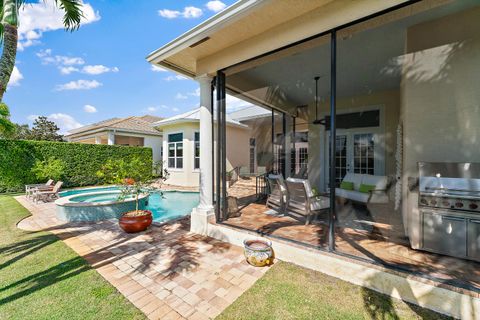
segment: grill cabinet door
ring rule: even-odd
[[[470,219],[468,222],[468,257],[475,260],[480,261],[480,218],[479,220],[475,219]]]
[[[466,246],[467,230],[466,219],[459,217],[450,216],[439,213],[434,213],[427,211],[423,211],[423,248],[431,251],[459,257],[465,257],[467,253]]]

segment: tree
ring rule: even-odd
[[[15,65],[18,37],[19,15],[19,11],[25,4],[25,0],[4,0],[0,2],[0,43],[3,44],[3,51],[0,60],[0,102],[2,101],[12,72]],[[64,26],[67,31],[73,31],[79,28],[81,19],[83,15],[81,8],[82,4],[81,0],[54,0],[57,7],[64,12],[63,21]]]
[[[10,120],[10,113],[8,108],[6,104],[2,103],[0,103],[0,136],[7,137],[15,132],[15,126]]]
[[[34,140],[58,141],[63,141],[63,135],[58,134],[59,128],[53,121],[49,121],[46,116],[39,116],[34,122],[33,126],[31,130],[29,139]]]
[[[28,124],[20,124],[14,123],[15,128],[15,132],[8,138],[15,140],[30,140],[31,138],[31,132],[30,128]]]

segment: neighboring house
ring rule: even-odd
[[[480,313],[480,226],[480,147],[480,89],[480,5],[478,0],[298,1],[240,0],[147,56],[147,61],[196,80],[200,87],[199,129],[201,137],[200,169],[202,173],[199,206],[192,213],[192,230],[238,244],[253,232],[274,239],[278,256],[312,267],[396,297],[465,319],[476,319]],[[226,93],[267,110],[265,117],[243,120],[251,126],[257,149],[251,171],[259,171],[258,166],[290,178],[297,169],[290,156],[297,142],[308,143],[307,156],[294,162],[308,161],[307,180],[331,205],[319,214],[319,221],[309,226],[272,214],[261,200],[242,206],[240,215],[230,216],[223,175],[227,168],[213,165],[212,150],[219,157],[223,157],[225,148],[246,148],[233,139],[223,139],[223,134],[212,136],[212,120],[213,106],[222,113],[231,106]],[[227,132],[228,124],[219,118],[219,133]],[[311,212],[304,199],[305,209],[298,214]],[[381,270],[364,262],[382,265]],[[297,244],[286,251],[287,242]],[[305,191],[304,195],[313,198],[313,193]],[[356,196],[336,197],[337,193]],[[327,249],[333,253],[326,255],[321,251]]]
[[[201,137],[199,127],[199,108],[191,111],[152,123],[154,127],[163,133],[163,161],[167,168],[170,174],[167,183],[180,186],[199,187],[200,171],[200,141]],[[234,120],[227,116],[227,137],[233,141],[237,141],[238,145],[232,145],[227,150],[227,170],[229,171],[236,167],[244,167],[248,165],[248,143],[250,136],[250,131],[249,127]]]
[[[152,148],[153,158],[153,162],[161,161],[162,157],[162,133],[152,127],[152,123],[160,120],[163,118],[149,115],[143,116],[134,116],[123,118],[114,118],[81,127],[70,131],[65,137],[68,142],[84,143],[91,144],[102,144],[115,145],[148,147]]]

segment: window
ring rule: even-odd
[[[199,132],[195,132],[194,137],[194,169],[199,169],[200,167],[200,134]]]
[[[183,168],[183,133],[177,133],[173,134],[168,134],[168,168],[180,169]]]

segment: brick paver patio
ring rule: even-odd
[[[22,196],[15,198],[31,212],[32,216],[23,220],[18,224],[19,228],[30,231],[47,230],[55,234],[76,252],[87,260],[99,273],[151,319],[211,319],[219,314],[266,272],[266,268],[254,268],[245,262],[241,248],[211,238],[189,233],[189,219],[187,219],[149,228],[146,232],[135,234],[127,234],[120,230],[116,221],[110,220],[92,223],[64,223],[56,219],[54,203],[34,204]]]

